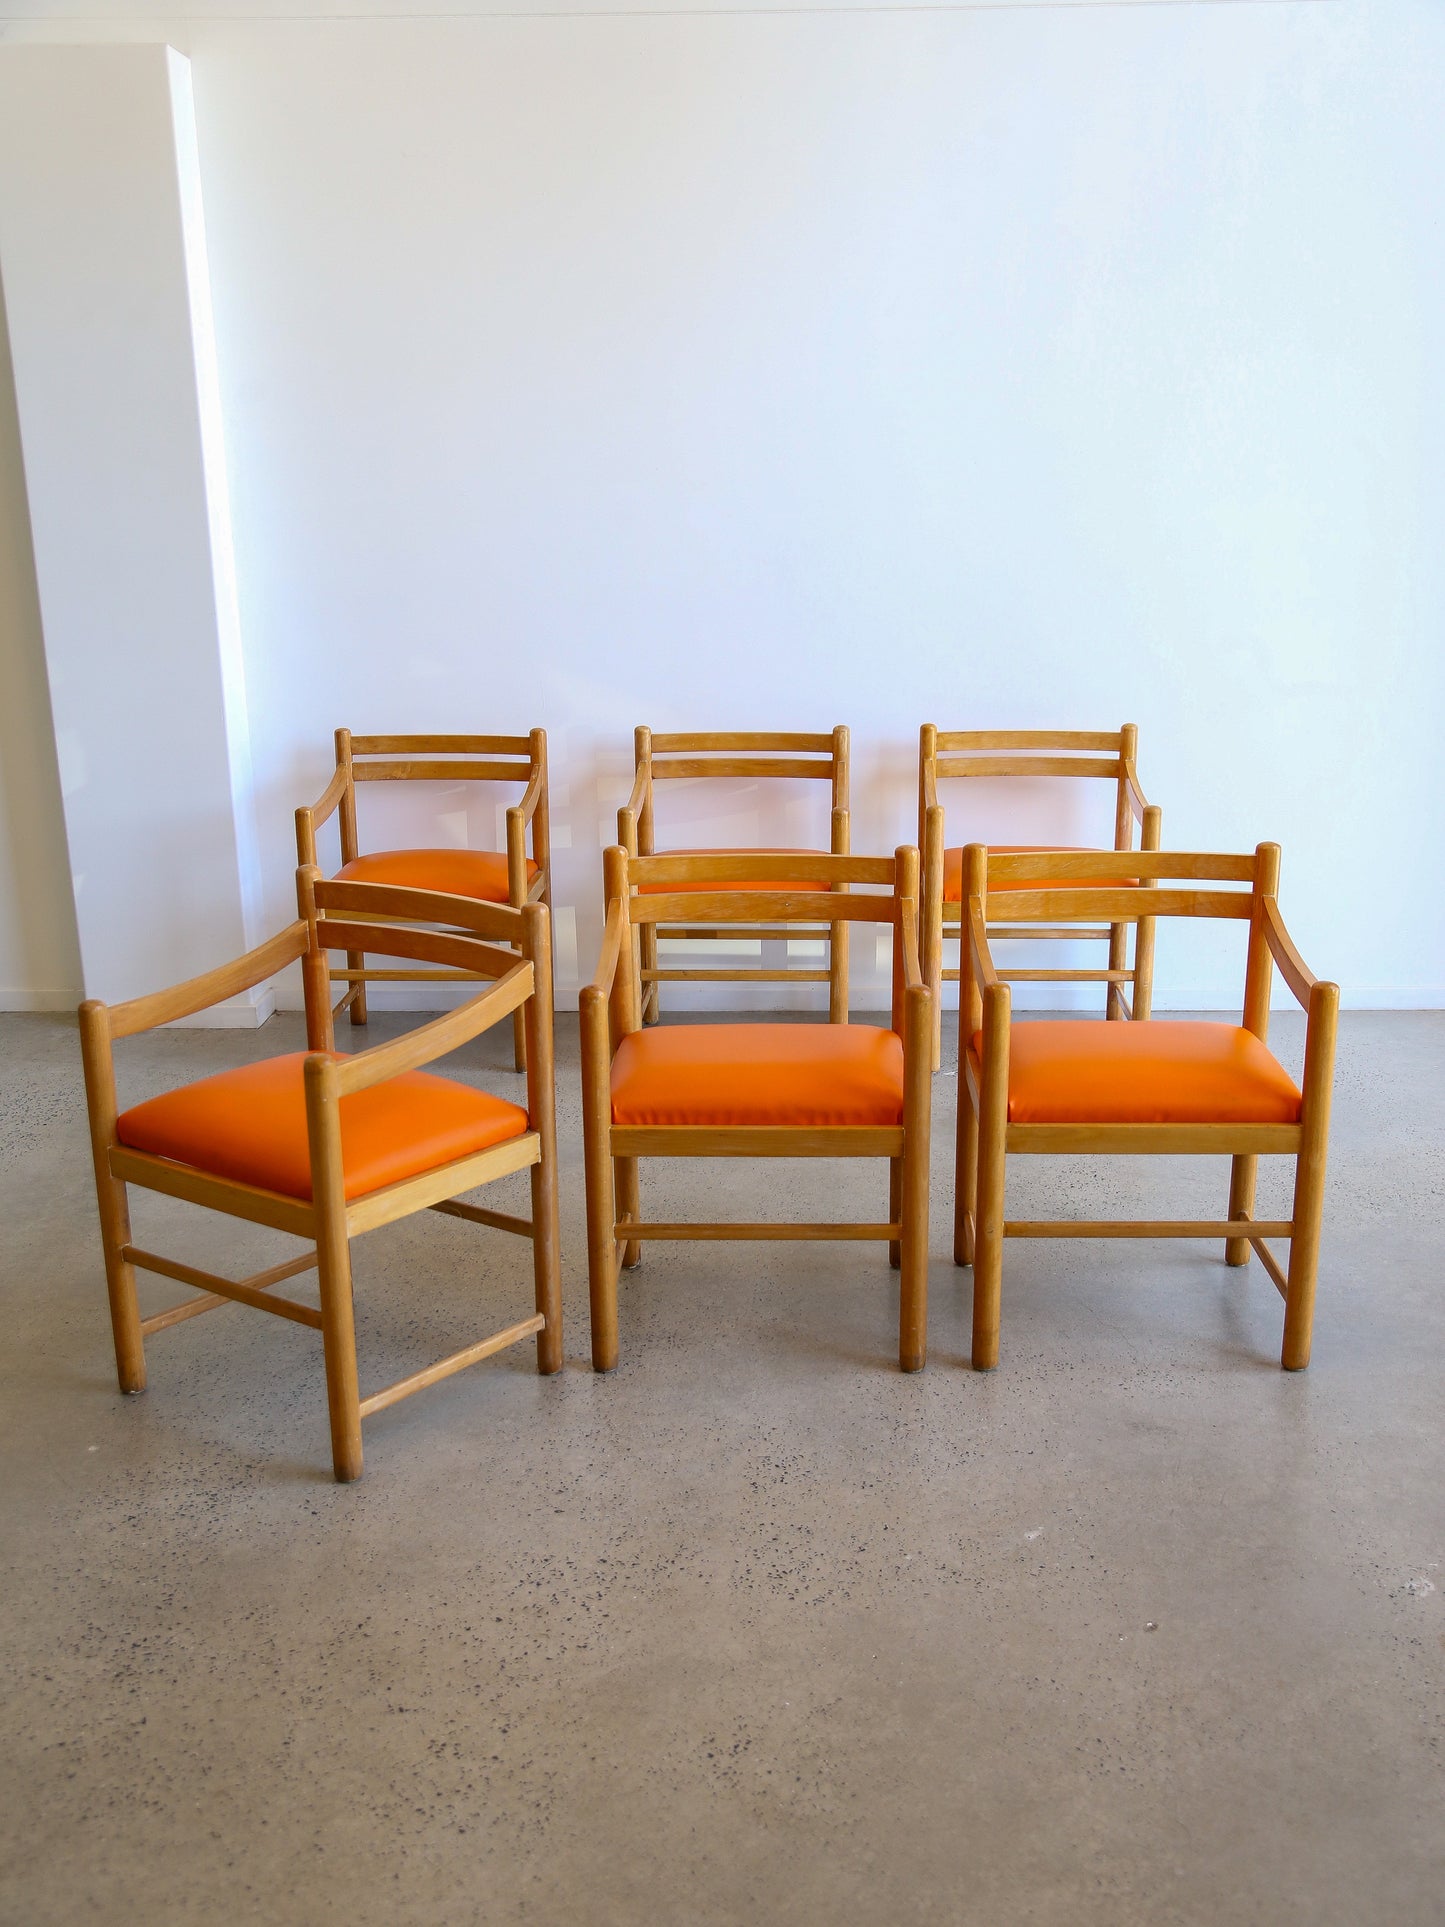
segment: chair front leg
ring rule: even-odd
[[[1007,986],[990,986],[984,997],[983,1047],[981,1056],[973,1261],[972,1365],[975,1370],[993,1369],[998,1362],[1000,1317],[1008,1095],[1008,1041],[1010,1001]]]
[[[928,1281],[928,1222],[931,1132],[930,1127],[934,1036],[931,1001],[926,987],[907,991],[904,1145],[900,1176],[901,1232],[899,1361],[904,1372],[923,1370],[926,1360]]]
[[[363,1466],[351,1266],[346,1211],[335,1060],[314,1054],[306,1059],[304,1074],[321,1317],[334,1474],[339,1483],[360,1478]]]
[[[618,1358],[617,1282],[618,1271],[615,1230],[614,1178],[611,1151],[610,1039],[606,995],[594,985],[583,989],[580,1000],[582,1098],[592,1362],[597,1372],[614,1369]]]
[[[134,1267],[120,1254],[131,1242],[127,1187],[107,1172],[103,1178],[97,1171],[103,1251],[119,1389],[125,1394],[143,1394],[148,1383]]]
[[[1297,1157],[1281,1363],[1284,1370],[1302,1370],[1309,1364],[1318,1269],[1339,1000],[1338,985],[1316,981],[1310,992],[1302,1085],[1301,1144]]]

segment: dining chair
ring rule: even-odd
[[[533,901],[551,905],[550,838],[546,733],[538,727],[525,736],[428,735],[354,735],[347,729],[335,730],[335,771],[316,804],[296,810],[297,859],[302,868],[319,864],[316,832],[336,814],[338,821],[342,880],[391,885],[522,908]],[[370,782],[499,783],[520,787],[520,799],[505,810],[505,852],[457,847],[385,849],[361,853],[355,786]],[[397,967],[367,968],[366,954],[386,955],[383,946],[369,945],[347,955],[344,966],[332,969],[330,980],[348,985],[335,1007],[336,1016],[348,1008],[353,1026],[367,1023],[367,982],[451,982],[455,972]],[[519,1010],[513,1024],[514,1065],[523,1069],[524,1023]]]
[[[1241,1267],[1255,1253],[1285,1302],[1281,1366],[1298,1371],[1310,1360],[1340,990],[1310,973],[1289,936],[1277,906],[1280,846],[1265,842],[1251,855],[1144,853],[1000,853],[972,844],[964,852],[964,946],[960,1012],[954,1262],[973,1267],[972,1365],[989,1370],[998,1361],[1003,1243],[1010,1238],[1221,1238],[1227,1264]],[[1004,894],[1010,921],[1050,924],[1121,920],[1147,893],[1151,918],[1234,920],[1248,925],[1241,1023],[1148,1018],[1128,1023],[1042,1019],[1013,1022],[1010,988],[992,962],[989,920],[994,894]],[[1003,1216],[1008,1155],[1228,1155],[1231,1161],[1228,1213],[1224,1220],[1104,1221],[1015,1221]],[[1272,978],[1275,967],[1307,1015],[1302,1080],[1298,1087],[1267,1046]],[[1254,1216],[1258,1158],[1266,1154],[1294,1159],[1293,1201],[1289,1218],[1265,1221]],[[1287,1266],[1270,1249],[1271,1238],[1290,1240]]]
[[[335,1478],[349,1482],[362,1472],[361,1421],[404,1397],[535,1334],[539,1373],[556,1373],[562,1360],[549,917],[541,902],[519,908],[370,883],[326,879],[311,866],[298,873],[299,919],[259,948],[185,983],[114,1006],[90,999],[79,1007],[81,1044],[106,1276],[120,1389],[135,1394],[146,1388],[145,1338],[233,1301],[321,1332]],[[362,1398],[354,1328],[351,1244],[361,1234],[426,1209],[527,1238],[533,1250],[534,1310],[505,1328]],[[302,964],[308,1050],[237,1066],[119,1110],[114,1044],[211,1007],[298,961]],[[385,1044],[349,1056],[335,1053],[327,953],[363,948],[380,955],[464,972],[490,985],[454,1010]],[[303,1239],[310,1249],[242,1279],[229,1279],[134,1244],[128,1187],[155,1192]],[[528,1033],[525,1107],[422,1068],[482,1034],[520,1010]],[[531,1215],[525,1218],[466,1202],[462,1194],[521,1169],[530,1171]],[[145,1317],[139,1309],[136,1272],[152,1272],[196,1288],[199,1294]],[[315,1268],[320,1305],[283,1296],[273,1286]],[[451,926],[445,933],[416,926],[439,921]]]
[[[618,842],[631,856],[727,854],[708,850],[657,849],[656,794],[658,784],[682,780],[753,784],[777,781],[822,781],[830,786],[830,853],[845,856],[849,850],[849,730],[840,724],[829,733],[766,732],[654,733],[645,725],[634,732],[635,777],[628,801],[618,812]],[[643,1022],[658,1021],[662,983],[828,983],[830,1021],[846,1022],[848,1007],[848,925],[817,914],[811,904],[798,923],[783,927],[765,922],[739,927],[702,916],[695,902],[680,906],[678,918],[664,927],[647,921],[639,926]],[[746,942],[816,942],[821,938],[828,946],[827,968],[665,966],[659,961],[659,942],[670,940],[721,947]],[[829,887],[811,880],[795,865],[787,883],[792,892],[814,895]],[[745,871],[733,888],[756,888],[757,874]],[[672,895],[696,895],[683,885],[669,888]],[[766,854],[813,855],[819,852],[773,850]]]
[[[944,943],[961,935],[963,846],[948,846],[939,783],[955,779],[1060,778],[1105,780],[1115,785],[1113,849],[1131,849],[1137,824],[1141,849],[1157,850],[1161,836],[1161,811],[1146,800],[1137,775],[1137,727],[1129,723],[1112,732],[1030,730],[942,732],[927,723],[920,730],[919,773],[919,841],[923,856],[923,880],[925,972],[935,999],[934,1068],[941,1062],[941,983],[959,980],[959,970],[943,968]],[[1105,983],[1105,1012],[1109,1018],[1148,1017],[1151,1005],[1154,934],[1150,919],[1134,917],[1097,928],[1034,928],[1015,920],[994,925],[990,935],[998,941],[1058,940],[1109,943],[1106,968],[1023,967],[1000,970],[1001,980],[1011,982]],[[996,852],[1059,846],[992,845]],[[1135,930],[1133,963],[1129,959],[1128,931]],[[1004,901],[997,908],[1005,918],[1010,906]]]
[[[618,1363],[618,1268],[637,1264],[644,1242],[659,1240],[877,1240],[888,1244],[890,1262],[900,1270],[899,1363],[906,1372],[922,1368],[926,1353],[931,1014],[918,956],[918,855],[910,845],[889,858],[787,853],[688,853],[635,858],[619,845],[605,852],[606,924],[597,974],[581,993],[583,1111],[593,1363],[602,1372]],[[777,926],[803,916],[826,918],[831,929],[859,921],[891,929],[892,1003],[888,1027],[845,1022],[672,1023],[644,1029],[634,933],[695,918],[721,926]],[[890,1200],[886,1222],[659,1222],[642,1217],[639,1162],[652,1157],[887,1158]]]

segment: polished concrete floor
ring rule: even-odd
[[[621,1368],[607,1379],[589,1371],[574,1019],[561,1039],[567,1369],[541,1381],[519,1348],[369,1421],[362,1483],[330,1483],[319,1341],[295,1326],[230,1307],[152,1338],[149,1393],[125,1400],[114,1389],[74,1029],[60,1018],[0,1018],[0,1307],[4,1472],[0,1918],[9,1923],[876,1922],[1349,1924],[1445,1921],[1445,1016],[1352,1014],[1344,1022],[1314,1363],[1304,1376],[1278,1372],[1281,1303],[1257,1264],[1232,1272],[1212,1245],[1015,1243],[1006,1252],[1002,1365],[987,1378],[967,1370],[969,1282],[948,1257],[953,1078],[937,1080],[930,1366],[918,1377],[895,1371],[896,1280],[872,1246],[657,1247],[624,1283]],[[356,1265],[365,1390],[527,1310],[527,1250],[519,1242],[430,1215],[363,1240]],[[655,1165],[645,1197],[658,1215],[882,1215],[881,1166]],[[1033,1161],[1017,1166],[1010,1214],[1222,1215],[1222,1164]],[[124,1098],[299,1043],[289,1016],[253,1036],[171,1032],[124,1048]],[[283,1241],[143,1203],[137,1233],[218,1267],[259,1267]],[[498,1051],[457,1071],[515,1093]],[[1280,1054],[1297,1060],[1299,1029],[1280,1020]]]

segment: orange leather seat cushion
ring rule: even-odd
[[[436,891],[491,902],[509,902],[507,859],[502,853],[461,849],[408,849],[379,852],[354,859],[339,870],[337,879]],[[528,859],[527,872],[529,884],[536,875],[538,866]]]
[[[1047,880],[1013,879],[992,882],[989,887],[991,895],[1012,890],[1067,888],[1117,888],[1134,883],[1134,879],[1067,877]],[[945,849],[943,897],[945,901],[962,902],[963,848]],[[990,853],[998,855],[1021,854],[1081,853],[1082,846],[1015,846],[989,845]]]
[[[900,1125],[903,1111],[903,1049],[897,1033],[863,1025],[785,1024],[666,1025],[629,1034],[622,1040],[613,1061],[611,1079],[613,1122],[634,1125],[856,1126]]]
[[[1150,1019],[1140,1023],[1060,1020],[1027,1021],[1011,1027],[1008,1118],[1013,1123],[1298,1123],[1302,1094],[1261,1040],[1241,1027],[1215,1023]],[[974,1034],[972,1053],[976,1065],[982,1036]]]
[[[217,1074],[137,1105],[119,1116],[116,1134],[123,1145],[219,1176],[309,1201],[312,1192],[303,1082],[304,1053],[294,1053]],[[349,1200],[520,1135],[528,1129],[527,1113],[515,1104],[426,1072],[411,1072],[340,1100],[345,1195]]]
[[[808,891],[827,892],[829,885],[815,880],[769,881],[727,880],[681,881],[669,883],[646,884],[639,886],[639,894],[659,894],[680,892],[767,891]],[[679,856],[727,856],[749,854],[770,855],[819,855],[827,852],[793,849],[750,852],[733,849],[691,849],[683,850],[657,851],[656,855]]]

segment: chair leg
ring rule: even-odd
[[[849,1020],[849,925],[840,920],[832,925],[829,941],[829,1022],[837,1024],[846,1024]]]
[[[954,1197],[954,1263],[960,1266],[970,1266],[974,1260],[974,1225],[977,1209],[978,1119],[966,1075],[959,1080]]]
[[[356,993],[349,1006],[350,1023],[354,1026],[365,1026],[368,1022],[367,995],[365,983],[357,981],[350,986]],[[363,953],[347,953],[347,967],[351,970],[361,970],[365,968],[365,958]]]
[[[900,1222],[902,1208],[904,1159],[900,1157],[889,1159],[889,1187],[888,1218],[890,1223]],[[902,1241],[895,1240],[888,1243],[888,1259],[890,1267],[896,1270],[900,1269],[902,1261]]]
[[[655,970],[658,966],[658,941],[655,925],[642,925],[638,931],[640,964],[643,970]],[[654,981],[644,981],[642,987],[642,1020],[644,1024],[655,1024],[660,1018],[660,986]]]
[[[982,1095],[979,1115],[973,1259],[972,1365],[976,1371],[995,1368],[999,1353],[1005,1173],[1005,1145],[1006,1115],[992,1100],[987,1083]]]
[[[327,1213],[319,1210],[317,1245],[323,1341],[334,1474],[337,1482],[352,1482],[361,1476],[363,1464],[350,1254],[343,1223],[339,1231],[327,1222]]]
[[[514,1069],[518,1072],[524,1072],[526,1067],[525,1023],[523,1010],[520,1006],[513,1014],[513,1039]]]
[[[533,1235],[535,1308],[546,1320],[545,1328],[537,1336],[538,1372],[548,1376],[562,1369],[562,1307],[560,1257],[560,1233],[555,1168],[545,1169],[540,1161],[531,1167],[531,1204]]]
[[[1310,1362],[1324,1195],[1325,1162],[1322,1145],[1318,1157],[1301,1155],[1297,1161],[1281,1362],[1282,1370],[1304,1370]]]
[[[1128,924],[1115,923],[1110,926],[1108,968],[1112,971],[1121,971],[1127,969],[1128,941]],[[1106,1018],[1111,1021],[1122,1021],[1124,1014],[1119,985],[1110,981],[1106,986]]]
[[[611,1119],[609,1030],[606,997],[594,986],[585,986],[580,999],[583,1134],[592,1363],[598,1373],[615,1368],[618,1359],[617,1262],[615,1235],[615,1186],[610,1147]]]
[[[108,1175],[100,1180],[100,1208],[103,1251],[119,1389],[126,1394],[139,1394],[146,1390],[147,1374],[134,1268],[120,1253],[130,1242],[130,1226],[126,1186]]]
[[[905,1127],[905,1151],[901,1163],[901,1235],[899,1362],[901,1371],[912,1372],[925,1368],[927,1343],[931,1081],[932,1077],[932,1012],[925,1007],[918,1015],[920,1060],[913,1081]]]
[[[615,1187],[618,1218],[640,1218],[640,1197],[639,1160],[634,1157],[619,1157],[614,1160]],[[641,1263],[642,1249],[640,1240],[631,1240],[626,1243],[621,1259],[622,1267],[630,1269]]]
[[[1255,1155],[1237,1155],[1232,1158],[1228,1216],[1233,1222],[1253,1215],[1254,1209],[1258,1160]],[[1246,1237],[1227,1239],[1225,1243],[1225,1260],[1227,1265],[1238,1267],[1248,1265],[1252,1250]]]

